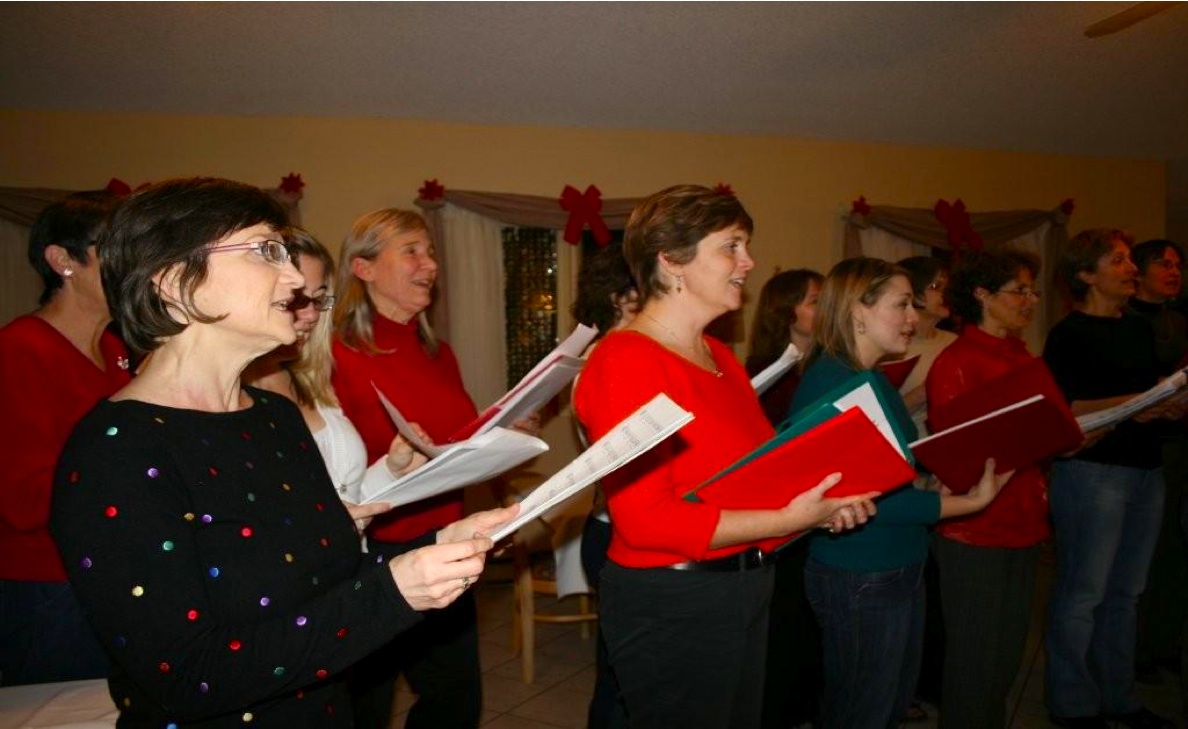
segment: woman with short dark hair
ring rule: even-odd
[[[0,505],[0,638],[0,686],[104,677],[109,669],[107,659],[93,635],[68,584],[67,577],[49,531],[50,494],[54,466],[73,425],[97,402],[129,382],[129,356],[121,340],[107,328],[111,318],[100,282],[95,242],[119,198],[105,192],[77,193],[48,206],[32,225],[28,250],[29,261],[44,282],[39,309],[7,324],[0,332],[0,394],[11,426],[0,442],[0,476],[4,485]]]
[[[940,726],[963,729],[1000,729],[1007,725],[1006,700],[1021,663],[1030,620],[1039,544],[1049,536],[1046,480],[1039,464],[1019,468],[996,501],[979,513],[938,524],[933,550],[939,569],[945,641]],[[929,419],[937,430],[959,424],[944,418],[944,406],[957,397],[976,390],[1034,359],[1020,336],[1033,317],[1040,300],[1038,260],[1026,253],[967,252],[955,266],[949,288],[953,306],[964,324],[960,336],[937,357],[926,380]]]
[[[137,193],[122,204],[100,246],[103,283],[126,337],[149,356],[134,380],[83,418],[69,439],[56,470],[51,527],[74,589],[114,666],[109,683],[123,726],[350,726],[352,712],[342,673],[361,658],[422,619],[422,612],[454,602],[481,573],[490,540],[477,535],[510,518],[515,508],[480,514],[431,534],[402,552],[371,542],[372,555],[361,555],[356,523],[384,510],[384,504],[344,509],[300,412],[289,399],[241,384],[243,370],[258,356],[297,339],[291,306],[304,281],[285,244],[286,216],[278,204],[258,188],[224,180],[197,178],[165,181]]]

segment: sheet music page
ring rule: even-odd
[[[923,444],[951,433],[1015,410],[1044,399],[1044,395],[1038,394],[1023,400],[973,419],[917,440],[908,445],[913,448],[918,445]]]
[[[789,343],[789,345],[776,361],[750,379],[757,396],[761,395],[769,389],[781,376],[787,372],[804,356],[793,343]]]
[[[884,412],[877,396],[868,382],[835,401],[835,406],[843,412],[853,407],[859,407],[867,416],[881,433],[901,455],[906,456],[901,445],[887,416]]]
[[[1143,410],[1171,397],[1188,383],[1188,371],[1180,370],[1145,392],[1115,406],[1077,417],[1077,422],[1085,433],[1129,419]]]
[[[442,450],[440,454],[412,472],[371,493],[363,493],[361,502],[365,504],[381,501],[399,506],[491,479],[548,450],[548,445],[542,440],[518,431],[496,428],[489,432]]]
[[[376,392],[385,410],[400,434],[415,448],[423,453],[431,459],[435,458],[446,451],[446,447],[436,446],[425,441],[416,434],[402,414],[397,409],[376,386],[372,383],[373,388]]]
[[[681,408],[666,395],[661,393],[616,426],[575,459],[535,489],[520,502],[521,509],[517,517],[491,535],[492,539],[498,541],[572,496],[599,479],[647,451],[692,420],[694,416]]]

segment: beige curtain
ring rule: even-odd
[[[1025,210],[970,213],[970,225],[981,236],[986,250],[995,250],[1012,246],[1031,250],[1040,256],[1043,267],[1041,278],[1044,297],[1036,334],[1029,335],[1029,346],[1038,347],[1050,326],[1065,314],[1065,306],[1059,295],[1052,269],[1068,239],[1067,226],[1068,216],[1060,206],[1052,210]],[[845,257],[866,255],[863,243],[863,231],[875,228],[916,245],[932,248],[951,249],[946,228],[937,220],[932,209],[885,206],[871,206],[865,214],[853,212],[845,219]]]

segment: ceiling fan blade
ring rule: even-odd
[[[1181,3],[1177,2],[1140,2],[1127,9],[1106,18],[1091,25],[1084,31],[1084,35],[1090,38],[1094,38],[1114,33],[1124,29],[1154,15],[1167,10]]]

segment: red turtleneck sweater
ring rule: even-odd
[[[445,443],[450,436],[477,416],[476,408],[464,388],[456,358],[450,347],[441,341],[436,357],[429,356],[418,335],[416,318],[405,325],[376,314],[373,321],[375,344],[382,353],[372,354],[349,348],[336,338],[333,344],[334,371],[333,385],[344,412],[363,438],[370,463],[386,454],[397,432],[372,387],[373,382],[409,421],[420,424],[436,443]],[[456,491],[395,509],[374,520],[368,532],[380,541],[405,542],[462,517],[462,491]]]

